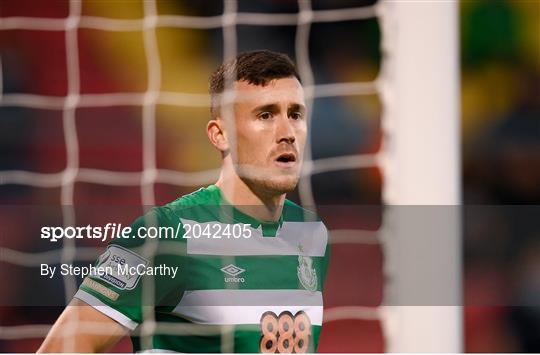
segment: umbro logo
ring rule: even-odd
[[[221,271],[231,276],[237,276],[244,272],[246,270],[231,264],[230,264],[226,266],[222,268],[221,267]]]
[[[246,270],[232,264],[230,264],[226,266],[220,269],[220,270],[226,274],[232,276],[230,277],[224,277],[224,281],[227,282],[245,282],[245,279],[242,277],[236,277],[239,275],[246,271]]]

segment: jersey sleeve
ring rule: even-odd
[[[183,229],[179,220],[175,221],[169,213],[164,208],[155,208],[143,216],[138,218],[131,226],[131,232],[128,238],[114,238],[94,264],[96,272],[86,277],[74,297],[83,301],[132,331],[143,321],[143,306],[160,307],[170,307],[175,305],[169,302],[178,294],[182,292],[182,273],[185,250],[182,241]],[[147,235],[150,227],[158,227],[165,231],[169,230],[169,238],[142,238],[141,235]],[[179,233],[173,238],[176,228],[180,229]],[[143,229],[143,233],[138,232]]]
[[[326,231],[327,235],[327,241],[324,255],[321,262],[321,292],[323,292],[323,298],[325,298],[324,295],[326,289],[325,287],[327,279],[328,270],[330,262],[331,252],[331,245],[329,239],[329,235],[328,231],[325,226]],[[319,352],[319,337],[314,338],[314,346],[315,352]]]
[[[322,289],[324,292],[324,286],[326,283],[327,276],[329,264],[330,263],[331,251],[331,247],[330,243],[327,243],[324,256],[322,268],[322,281],[323,285]]]

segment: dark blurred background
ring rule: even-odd
[[[462,1],[460,5],[463,201],[469,205],[538,205],[540,194],[540,1]],[[472,305],[465,308],[465,351],[470,352],[540,352],[540,308],[507,305],[525,305],[524,299],[540,297],[540,235],[538,224],[523,227],[521,210],[494,208],[464,215],[465,301]],[[75,114],[80,168],[130,172],[143,170],[142,106],[125,104],[100,107],[78,107]],[[144,49],[142,31],[77,30],[81,94],[138,93],[146,91],[148,65]],[[67,161],[62,109],[40,109],[0,103],[0,171],[21,170],[51,174],[63,172]],[[2,30],[0,36],[3,95],[19,93],[59,97],[67,95],[66,45],[64,31]],[[309,52],[316,84],[375,80],[381,67],[380,30],[376,17],[371,19],[311,24]],[[313,159],[378,152],[381,140],[381,104],[377,94],[314,99],[311,133]],[[221,28],[201,30],[159,27],[157,35],[162,72],[161,91],[206,94],[208,74],[223,60],[223,34]],[[158,104],[156,111],[156,168],[190,172],[219,168],[219,158],[205,136],[208,108]],[[383,290],[382,251],[378,244],[337,245],[335,249],[327,287],[330,304],[339,304],[345,292],[359,295],[353,301],[372,308],[381,303]],[[315,174],[311,179],[316,205],[381,205],[382,177],[376,167]],[[380,352],[385,350],[381,324],[375,320],[344,319],[327,323],[322,334],[320,350],[330,352]],[[285,52],[295,59],[295,26],[271,26],[237,25],[237,51],[265,48]],[[141,205],[140,186],[113,186],[76,181],[74,188],[75,205]],[[0,2],[0,17],[66,18],[70,10],[68,1],[4,0]],[[1,205],[59,205],[61,188],[0,183]],[[82,1],[82,15],[122,19],[139,19],[144,16],[142,1]],[[326,209],[323,216],[329,228],[376,230],[380,225],[380,212],[358,214],[356,209]],[[223,13],[223,1],[158,1],[159,15],[215,16]],[[0,326],[53,323],[62,308],[22,309],[0,307]],[[285,0],[238,1],[238,12],[297,13],[298,2]],[[38,348],[42,338],[9,339],[0,335],[0,352],[32,352]],[[156,203],[163,204],[198,187],[156,183],[155,190]],[[374,1],[312,0],[312,9],[331,9],[373,5]],[[33,239],[2,235],[2,245],[26,250]],[[26,227],[5,213],[0,215],[0,224],[19,232]],[[9,282],[9,266],[0,262],[1,282]],[[124,339],[113,351],[131,351],[131,345]],[[354,282],[338,271],[344,268],[355,271]],[[492,306],[480,306],[482,297],[490,298]],[[123,216],[128,224],[139,212]],[[298,201],[296,191],[290,198]]]
[[[540,296],[540,224],[538,220],[540,197],[540,1],[462,1],[461,6],[462,121],[463,199],[467,205],[505,205],[491,208],[471,208],[466,211],[464,220],[465,272],[465,303],[475,305],[466,309],[465,328],[466,351],[475,352],[540,352],[540,308],[537,301]],[[487,304],[493,307],[479,307],[485,299]]]

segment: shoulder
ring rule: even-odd
[[[316,213],[297,204],[289,200],[285,200],[284,209],[284,219],[288,221],[295,222],[322,222],[321,218]]]
[[[155,208],[155,211],[160,219],[167,221],[178,221],[179,218],[194,216],[207,211],[210,206],[219,205],[219,192],[214,185],[209,185],[211,186],[201,188],[189,194],[184,195],[169,203]]]
[[[131,225],[131,231],[134,236],[138,236],[141,229],[145,230],[151,227],[164,227],[168,228],[172,227],[175,232],[178,227],[181,232],[182,225],[181,220],[188,219],[199,220],[198,216],[204,215],[208,215],[207,209],[209,205],[215,204],[214,198],[215,192],[211,186],[197,190],[189,194],[182,196],[171,202],[164,205],[153,207],[142,215],[135,219]],[[143,243],[145,238],[131,238],[126,240],[121,240],[115,241],[115,244],[119,244],[124,246],[133,247]]]
[[[316,243],[324,250],[324,254],[319,255],[328,258],[329,252],[329,233],[328,229],[317,213],[298,205],[292,201],[286,200],[284,208],[284,225],[288,231],[293,231],[298,235],[309,235],[312,243]]]
[[[164,206],[164,207],[180,209],[187,208],[203,204],[212,204],[219,203],[219,192],[218,188],[214,185],[209,185],[209,186],[201,188],[189,194],[184,195],[171,202]]]

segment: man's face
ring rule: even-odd
[[[229,134],[230,150],[237,174],[250,186],[271,194],[280,194],[292,191],[297,186],[307,131],[306,112],[303,87],[295,77],[274,80],[263,86],[252,85],[245,81],[239,81],[234,84],[236,98],[234,102],[234,126],[228,125]],[[236,138],[236,148],[233,142]]]

